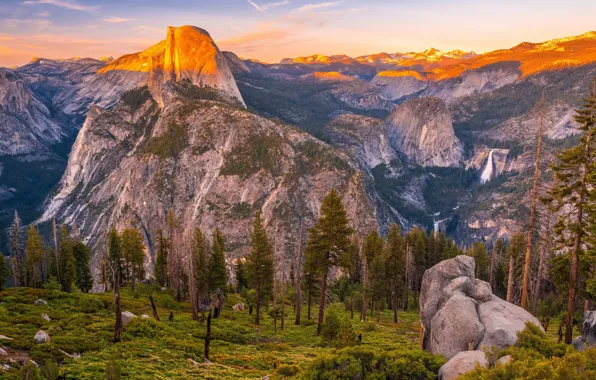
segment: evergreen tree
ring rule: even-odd
[[[15,209],[14,220],[8,230],[8,240],[11,259],[11,268],[13,276],[13,284],[16,291],[16,287],[24,285],[23,260],[23,255],[24,245],[22,233],[23,227],[19,215]]]
[[[239,293],[241,293],[243,289],[247,289],[248,287],[248,281],[245,268],[245,265],[242,259],[238,259],[236,264],[235,267],[235,275],[236,279],[237,291]],[[292,275],[293,277],[293,272]]]
[[[399,302],[403,297],[405,282],[406,252],[406,242],[402,235],[399,227],[394,223],[388,233],[384,250],[385,262],[385,277],[388,283],[389,294],[391,298],[392,306],[394,313],[394,323],[398,323],[398,318],[397,311]]]
[[[357,337],[351,322],[348,318],[344,318],[340,325],[338,337],[338,345],[337,343],[338,348],[343,348],[353,346],[357,344]]]
[[[273,289],[274,273],[274,253],[271,245],[268,240],[266,232],[263,226],[260,212],[257,212],[253,223],[253,230],[251,236],[251,241],[252,247],[247,259],[246,267],[250,286],[256,290],[255,315],[255,323],[260,324],[260,307],[267,304],[267,302],[271,297]]]
[[[349,278],[352,283],[360,283],[362,280],[362,261],[360,255],[360,243],[358,237],[354,235],[351,244],[349,253],[351,265],[351,269],[350,273]]]
[[[42,284],[43,280],[43,275],[42,266],[45,255],[44,243],[36,227],[32,224],[27,231],[27,240],[25,250],[26,285],[36,288]]]
[[[145,276],[143,265],[144,263],[144,252],[145,250],[143,238],[139,230],[135,228],[127,228],[122,231],[121,240],[122,238],[122,250],[125,262],[126,262],[126,270],[127,276],[131,281],[131,287],[133,291],[137,280],[143,280]],[[130,276],[127,275],[130,271]]]
[[[68,229],[64,224],[60,228],[60,239],[59,250],[60,264],[61,284],[65,292],[72,292],[72,286],[76,278],[77,265],[74,253],[74,242],[69,233]]]
[[[123,275],[123,262],[124,260],[122,250],[122,240],[120,235],[114,226],[112,227],[109,233],[108,242],[108,254],[109,266],[111,267],[112,271],[115,281],[122,281]]]
[[[309,237],[306,249],[307,255],[311,256],[316,266],[320,279],[321,286],[317,334],[320,334],[324,316],[326,291],[327,289],[327,278],[330,270],[338,266],[349,268],[350,264],[349,258],[347,254],[350,248],[350,236],[353,230],[348,226],[349,222],[343,205],[341,199],[335,190],[331,190],[327,196],[323,199],[320,212],[321,215],[317,221],[314,227],[309,229]]]
[[[426,253],[427,249],[427,236],[424,230],[420,229],[416,226],[407,234],[406,239],[407,243],[411,248],[413,267],[412,279],[413,289],[415,293],[415,298],[417,298],[417,294],[420,289],[423,274],[427,267]]]
[[[168,269],[169,241],[164,235],[161,229],[156,232],[155,244],[156,248],[156,256],[154,268],[154,276],[157,280],[160,286],[163,287],[169,285],[168,274]]]
[[[505,252],[505,247],[504,243],[502,239],[497,239],[493,247],[492,252],[490,257],[489,272],[489,282],[493,290],[495,289],[495,271],[498,271],[501,265],[503,256]]]
[[[217,289],[224,291],[228,282],[224,249],[225,243],[225,238],[219,229],[217,229],[213,235],[212,252],[208,266],[208,279],[209,289],[213,294]]]
[[[520,283],[522,273],[520,264],[526,247],[526,242],[524,234],[519,233],[513,235],[510,243],[507,249],[507,253],[509,261],[508,267],[506,272],[507,274],[507,302],[516,303],[517,295],[517,288]]]
[[[383,246],[383,241],[377,231],[373,230],[365,239],[363,243],[362,250],[363,282],[362,280],[362,296],[363,300],[362,305],[362,310],[361,314],[362,320],[366,320],[367,308],[369,300],[369,296],[373,296],[371,284],[372,284],[373,275],[380,275],[377,273],[373,273],[372,267],[374,260],[382,254]],[[373,304],[375,299],[371,300]]]
[[[471,248],[470,256],[474,257],[475,263],[475,277],[482,280],[486,280],[487,278],[486,276],[488,272],[489,261],[488,259],[486,247],[483,242],[475,242]]]
[[[318,274],[318,269],[315,256],[306,252],[305,256],[305,260],[303,277],[304,291],[307,297],[307,319],[310,320],[313,301],[319,294],[319,282],[320,277]]]
[[[2,291],[5,289],[9,275],[9,269],[6,260],[5,256],[0,252],[0,291]]]
[[[89,264],[90,256],[90,250],[87,245],[82,242],[76,242],[73,247],[73,252],[76,263],[76,274],[75,283],[79,289],[83,292],[89,292],[93,286],[93,280]]]
[[[569,257],[569,267],[565,271],[569,272],[568,287],[568,303],[566,323],[565,343],[570,344],[572,340],[573,328],[573,322],[576,306],[576,297],[582,290],[579,286],[580,260],[586,248],[590,251],[590,230],[588,226],[592,210],[587,205],[589,200],[590,180],[595,169],[596,150],[596,78],[592,84],[589,93],[580,109],[576,110],[575,120],[583,134],[578,144],[562,152],[557,155],[557,162],[553,167],[555,183],[550,193],[549,201],[553,212],[557,213],[558,220],[555,226],[556,245],[559,252]]]
[[[197,296],[200,302],[199,303],[201,306],[208,298],[209,289],[208,276],[208,267],[209,259],[207,251],[205,239],[203,234],[199,228],[195,228],[193,250],[192,252],[195,266],[194,271],[196,286]]]

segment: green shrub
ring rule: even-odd
[[[62,289],[62,285],[58,282],[56,278],[52,276],[49,279],[44,285],[43,283],[43,288],[49,291],[54,292],[61,291]]]
[[[285,365],[281,364],[278,368],[277,367],[276,374],[283,377],[292,377],[297,375],[300,371],[300,367],[299,367],[295,365]]]
[[[56,380],[59,376],[59,370],[58,366],[54,361],[50,360],[46,360],[45,364],[41,368],[41,372],[44,377],[48,380]]]
[[[159,322],[153,319],[134,318],[126,325],[126,334],[134,337],[154,339],[159,337],[163,335],[164,330],[164,326]]]
[[[321,330],[321,335],[324,341],[331,342],[337,339],[338,335],[340,331],[340,323],[339,318],[335,310],[331,309],[326,313],[324,320]]]
[[[324,355],[314,360],[305,372],[303,378],[308,379],[393,379],[398,380],[423,379],[434,380],[439,369],[445,362],[444,358],[419,350],[401,350],[386,352],[382,352],[361,348],[347,348],[331,354]]]
[[[121,376],[120,366],[113,360],[111,360],[107,363],[105,371],[105,379],[108,380],[120,380]]]
[[[338,337],[338,342],[337,344],[339,348],[343,348],[356,345],[358,342],[356,334],[354,331],[351,321],[345,317],[340,326]]]
[[[377,327],[376,323],[372,321],[369,321],[364,324],[364,331],[370,332],[375,331],[376,331]]]
[[[543,331],[537,326],[530,322],[526,322],[526,328],[517,334],[518,339],[516,345],[517,347],[535,351],[546,357],[551,357],[555,356],[560,357],[564,356],[566,351],[566,345],[556,343],[551,339],[549,339]]]
[[[95,313],[100,310],[104,309],[105,306],[103,301],[95,296],[90,295],[88,296],[82,296],[80,300],[80,308],[83,313]]]

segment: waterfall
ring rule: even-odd
[[[489,182],[493,176],[493,165],[494,167],[493,158],[493,154],[494,150],[491,150],[489,154],[488,160],[486,166],[481,175],[481,176],[480,180],[482,184]]]
[[[433,225],[435,236],[439,233],[439,227],[440,229],[439,221],[433,220]]]

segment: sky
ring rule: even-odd
[[[596,0],[329,0],[0,0],[0,66],[9,67],[25,64],[33,58],[115,57],[140,51],[164,39],[167,26],[195,25],[208,30],[221,50],[233,51],[241,57],[276,63],[285,57],[343,54],[355,56],[384,52],[393,53],[425,50],[432,47],[445,51],[457,49],[479,53],[514,46],[521,42],[540,42],[555,38],[576,35],[595,30]]]

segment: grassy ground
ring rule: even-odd
[[[118,364],[123,379],[172,379],[176,378],[235,379],[254,379],[269,375],[271,379],[280,378],[290,374],[300,375],[313,359],[322,354],[332,352],[334,348],[325,344],[316,335],[316,325],[307,319],[304,307],[301,326],[294,325],[293,305],[287,305],[285,309],[287,314],[285,328],[274,331],[270,310],[263,313],[261,325],[255,325],[248,311],[232,312],[232,305],[243,301],[238,295],[229,295],[221,317],[212,322],[211,365],[202,362],[206,323],[192,321],[190,304],[186,302],[177,303],[171,293],[147,285],[141,285],[133,292],[129,289],[123,289],[122,308],[139,316],[143,314],[152,315],[148,295],[153,293],[161,321],[137,318],[125,326],[124,342],[120,344],[111,343],[114,321],[112,306],[112,294],[68,294],[56,291],[20,289],[16,296],[11,289],[0,294],[0,334],[14,339],[0,341],[13,358],[29,357],[42,365],[49,359],[60,363],[60,374],[69,379],[105,379],[106,364],[112,360]],[[362,346],[377,350],[418,349],[419,323],[417,310],[399,313],[399,323],[394,325],[392,311],[381,312],[380,324],[370,322],[352,321],[357,335],[362,333]],[[41,328],[51,336],[51,343],[34,344],[32,339]],[[330,305],[340,313],[340,318],[349,318],[350,314],[340,303]],[[81,353],[81,359],[68,358],[62,351],[68,354]],[[46,300],[48,305],[34,305],[34,301],[40,298]],[[43,320],[41,314],[47,314],[52,321]],[[174,315],[174,321],[167,321],[171,311]],[[189,358],[201,364],[196,366]]]

